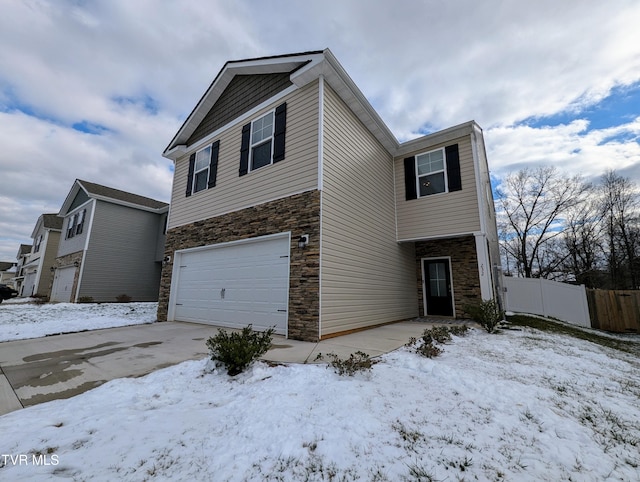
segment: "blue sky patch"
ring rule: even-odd
[[[609,95],[596,104],[587,107],[577,112],[569,110],[551,116],[541,117],[534,117],[526,119],[521,123],[534,128],[551,127],[570,123],[576,119],[585,119],[589,121],[588,131],[602,129],[623,124],[632,120],[640,115],[640,82],[627,86],[613,88]]]
[[[90,121],[83,120],[83,121],[72,124],[72,128],[77,131],[84,133],[99,135],[112,131],[110,129],[104,126],[97,124],[89,122]]]
[[[147,94],[139,96],[116,96],[111,98],[112,101],[119,105],[124,107],[133,106],[142,107],[144,110],[153,115],[157,115],[159,108],[159,104],[154,98]]]

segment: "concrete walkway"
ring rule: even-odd
[[[151,324],[99,330],[0,343],[0,415],[25,407],[52,400],[68,398],[92,389],[110,380],[123,377],[137,377],[187,360],[202,359],[209,355],[204,341],[217,333],[217,328],[209,325],[177,322],[163,322]],[[343,359],[360,350],[374,357],[394,350],[405,344],[410,338],[419,336],[431,323],[410,321],[397,323],[325,340],[318,343],[296,341],[274,335],[273,348],[262,358],[269,361],[289,363],[313,363],[318,353],[335,353]]]

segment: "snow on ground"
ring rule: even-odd
[[[640,480],[640,361],[633,355],[574,338],[525,328],[491,335],[477,329],[445,346],[443,355],[430,360],[404,348],[383,356],[370,373],[342,378],[323,365],[279,365],[255,364],[249,371],[232,378],[205,360],[186,362],[137,379],[117,379],[72,399],[55,401],[0,416],[0,480],[46,481],[55,476],[81,481],[142,480],[283,481],[320,480],[400,481],[404,480],[557,481]],[[17,463],[24,454],[26,463]]]
[[[139,324],[156,322],[157,303],[136,302],[132,303],[98,303],[92,304],[56,303],[35,304],[33,298],[14,298],[0,303],[0,342],[23,339],[40,337],[48,335]]]

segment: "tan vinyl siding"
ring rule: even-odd
[[[318,129],[318,83],[314,82],[302,89],[294,92],[257,113],[251,120],[255,119],[284,102],[287,102],[287,119],[286,128],[285,159],[277,163],[251,172],[244,176],[239,176],[239,168],[242,125],[250,120],[232,126],[214,140],[220,140],[220,146],[216,186],[185,197],[190,152],[176,162],[170,215],[168,229],[178,226],[213,217],[288,196],[292,194],[317,189]]]
[[[417,316],[415,264],[413,244],[398,245],[395,236],[395,225],[392,158],[331,89],[327,85],[325,89],[324,118],[324,177],[322,201],[321,304],[321,336]]]
[[[41,251],[44,247],[43,260],[41,266],[41,270],[38,289],[38,294],[42,294],[50,297],[50,290],[53,279],[53,274],[51,269],[55,264],[60,238],[60,232],[48,230],[46,238],[46,246],[43,244]]]
[[[436,144],[423,149],[417,150],[395,159],[395,176],[398,232],[398,241],[412,240],[474,232],[480,230],[480,223],[472,147],[469,135],[456,140],[440,144]],[[462,190],[454,192],[437,194],[407,201],[405,195],[404,158],[421,153],[458,143],[460,161]]]

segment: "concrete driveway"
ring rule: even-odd
[[[22,408],[52,400],[68,398],[92,389],[110,380],[123,377],[138,377],[183,361],[207,357],[206,339],[218,333],[215,326],[178,322],[162,322],[151,324],[114,328],[0,343],[0,415]],[[344,358],[359,350],[375,356],[391,351],[403,345],[412,337],[417,337],[428,327],[428,323],[411,321],[392,324],[315,343],[289,340],[281,336],[274,336],[272,349],[262,358],[270,361],[290,363],[304,363],[313,362],[318,352],[335,353]]]

